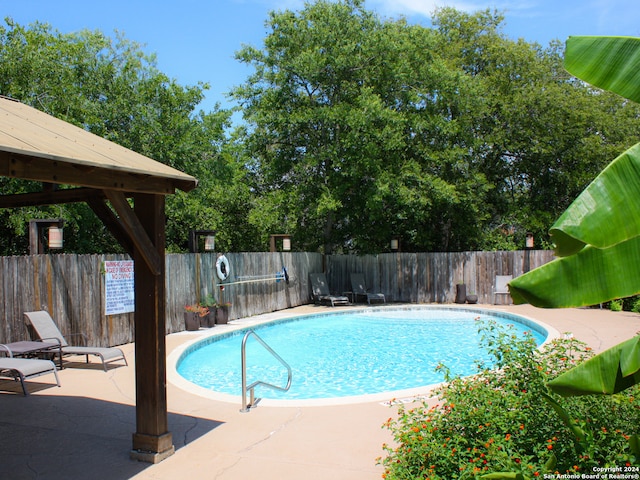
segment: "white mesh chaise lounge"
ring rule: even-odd
[[[29,395],[25,385],[25,379],[31,378],[47,374],[53,373],[55,377],[57,386],[60,387],[60,384],[55,365],[52,361],[41,359],[15,358],[11,357],[11,351],[7,348],[0,344],[0,351],[6,351],[10,357],[0,357],[0,377],[11,378],[21,383],[22,389],[25,396]]]
[[[386,303],[385,295],[382,293],[370,293],[367,289],[365,284],[364,275],[360,273],[352,273],[350,276],[353,295],[356,301],[358,297],[362,296],[366,297],[367,302],[369,305],[373,301],[381,301],[382,303]]]
[[[324,273],[309,273],[312,289],[312,293],[315,303],[328,303],[332,306],[341,305],[349,305],[349,301],[348,297],[344,296],[332,295],[329,290],[328,284]]]
[[[44,311],[24,312],[25,321],[28,325],[32,326],[34,331],[42,341],[56,341],[60,343],[62,355],[85,355],[87,364],[89,361],[89,355],[100,357],[105,373],[107,370],[107,364],[119,360],[123,360],[125,365],[129,365],[121,349],[114,347],[99,347],[77,346],[70,345],[60,331],[51,317],[48,312]]]

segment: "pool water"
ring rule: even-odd
[[[528,331],[540,345],[546,337],[541,328],[519,323],[516,316],[493,315],[475,310],[435,309],[431,308],[397,309],[380,308],[357,312],[349,312],[305,317],[254,327],[254,331],[291,366],[294,375],[290,391],[283,392],[260,386],[256,388],[255,396],[270,399],[311,399],[355,396],[409,389],[439,383],[445,378],[435,370],[438,363],[444,363],[453,374],[468,375],[475,373],[477,362],[489,362],[489,355],[481,349],[476,318],[512,325],[519,336]],[[218,392],[241,396],[241,342],[246,331],[239,331],[189,350],[178,362],[177,371],[184,378],[202,387]],[[247,342],[247,385],[259,380],[282,386],[286,384],[287,376],[286,369],[265,350],[255,338],[250,337]]]

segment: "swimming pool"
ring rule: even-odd
[[[395,396],[392,392],[404,392],[441,382],[444,377],[434,369],[442,361],[456,374],[467,375],[474,373],[476,362],[488,360],[487,354],[478,348],[480,337],[477,331],[476,318],[496,320],[499,324],[513,324],[519,336],[529,331],[540,344],[548,336],[548,329],[532,320],[511,314],[473,308],[413,307],[380,307],[290,318],[285,320],[257,325],[251,328],[293,368],[293,383],[288,393],[261,387],[256,387],[256,397],[277,400],[349,399],[382,395],[388,398]],[[176,371],[181,377],[205,390],[239,399],[241,390],[240,347],[246,328],[199,340],[182,351],[176,362]],[[286,370],[251,337],[247,343],[247,373],[248,383],[258,380],[285,386]]]

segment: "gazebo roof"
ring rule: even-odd
[[[100,189],[159,194],[172,194],[177,189],[188,191],[196,187],[197,181],[194,177],[121,146],[17,101],[0,96],[0,176],[28,179],[47,183],[74,185]]]

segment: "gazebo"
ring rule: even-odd
[[[133,259],[135,267],[135,326],[136,428],[132,442],[132,457],[157,464],[175,451],[167,423],[165,315],[165,196],[179,190],[190,191],[198,185],[195,178],[12,99],[0,96],[0,176],[43,182],[40,192],[0,196],[0,208],[6,208],[81,202],[86,202]]]

